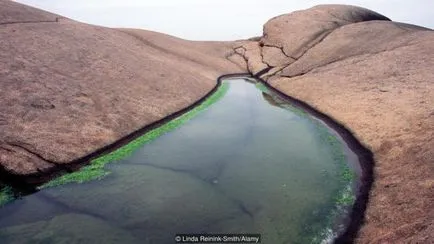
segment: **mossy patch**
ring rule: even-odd
[[[13,200],[14,200],[14,194],[11,187],[6,186],[0,189],[0,207],[4,205]]]
[[[337,204],[341,205],[346,206],[353,204],[355,200],[355,197],[352,190],[350,186],[348,184],[348,187],[340,191],[340,193],[335,200]]]
[[[257,82],[255,85],[256,88],[265,93],[269,94],[270,92],[268,88],[262,83],[261,82]]]
[[[139,148],[166,133],[175,129],[188,121],[217,101],[225,95],[229,88],[229,83],[224,82],[219,87],[212,95],[199,105],[175,119],[168,122],[163,125],[148,132],[138,138],[116,150],[91,161],[89,165],[82,168],[78,171],[63,175],[39,187],[39,189],[66,184],[74,182],[77,183],[81,183],[94,180],[99,180],[111,173],[103,168],[108,163],[117,161],[130,155]]]

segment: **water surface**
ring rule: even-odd
[[[346,166],[342,164],[343,147],[328,143],[331,136],[321,124],[300,113],[295,113],[280,101],[256,88],[254,84],[240,80],[232,80],[227,94],[208,109],[177,129],[160,137],[136,151],[129,157],[107,166],[111,174],[101,180],[78,184],[71,184],[45,189],[11,203],[0,209],[0,243],[174,243],[175,233],[262,233],[262,243],[302,243],[319,242],[334,221],[337,209],[336,200],[349,183],[341,178]]]

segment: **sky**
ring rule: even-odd
[[[378,12],[396,21],[419,25],[434,29],[434,17],[432,13],[434,6],[434,0],[353,0],[339,1],[309,0],[181,0],[157,0],[153,1],[141,0],[18,0],[18,2],[33,6],[71,18],[86,23],[110,27],[124,27],[146,29],[160,32],[191,40],[230,40],[243,39],[262,35],[262,26],[266,21],[275,16],[311,7],[320,4],[347,4],[361,6]]]

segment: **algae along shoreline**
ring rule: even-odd
[[[226,105],[239,106],[245,114],[238,112],[228,117],[234,117],[232,122],[223,127],[227,122],[214,123],[206,117],[212,112],[216,102],[222,100],[230,89],[226,81],[222,83],[222,79],[249,78],[243,74],[221,76],[218,81],[218,89],[190,111],[148,132],[114,151],[92,160],[91,164],[83,167],[79,171],[64,175],[39,187],[39,191],[20,200],[21,207],[26,210],[28,204],[46,204],[54,209],[47,216],[58,216],[49,221],[35,222],[36,225],[52,225],[69,218],[75,219],[75,213],[88,213],[92,216],[104,216],[108,213],[98,211],[91,203],[97,201],[106,202],[104,195],[128,193],[131,187],[138,184],[157,184],[151,173],[162,174],[172,181],[183,180],[188,175],[188,185],[200,192],[204,190],[222,194],[226,200],[220,203],[228,209],[212,210],[213,206],[208,203],[200,206],[208,206],[194,218],[181,220],[178,224],[164,220],[176,226],[185,220],[187,226],[202,229],[204,224],[212,230],[247,231],[235,226],[247,226],[249,231],[263,232],[267,241],[289,241],[284,238],[295,238],[297,243],[331,241],[344,233],[352,207],[361,185],[357,159],[340,136],[320,120],[312,118],[310,114],[291,105],[282,97],[267,87],[263,81],[257,80],[253,88],[237,88],[225,99],[240,99],[250,105],[243,105],[235,101],[226,101]],[[169,144],[171,135],[185,138],[178,141],[189,146],[190,137],[208,138],[197,146],[198,151],[187,154],[187,159],[173,159],[173,163],[163,157],[166,153],[155,147],[159,140]],[[274,128],[267,117],[257,112],[249,106],[262,108],[260,104],[255,104],[261,100],[266,101],[273,112],[279,114],[284,109],[286,118],[282,125],[296,126],[296,130],[285,136],[285,131],[277,133],[268,130]],[[296,221],[297,227],[278,215],[289,217],[293,207],[300,205],[310,205],[303,202],[303,198],[316,202],[312,207],[324,200],[325,206],[306,210],[306,219]],[[289,189],[298,192],[294,186],[310,185],[320,189],[323,185],[332,188],[330,195],[306,189],[302,191],[316,196],[291,194]],[[6,236],[15,240],[13,233],[22,226],[14,223],[12,214],[4,218],[7,222],[11,221],[15,227],[0,226],[0,236]],[[297,141],[291,143],[282,151],[272,151],[282,145],[275,145],[273,141],[275,137],[285,140],[289,137]],[[215,129],[189,129],[190,125],[195,123],[197,116]],[[213,151],[199,150],[208,141],[214,141],[217,152],[225,152],[215,156]],[[117,180],[125,174],[132,174],[127,185],[119,184],[122,191],[116,190]],[[300,145],[309,145],[309,143],[319,146],[318,152],[305,153]],[[267,198],[274,198],[279,206],[272,210],[267,207]],[[190,163],[210,158],[212,154],[216,159],[201,166]],[[232,128],[237,121],[237,116],[252,123]],[[132,202],[133,208],[138,208],[143,200],[124,196]],[[143,201],[159,201],[159,196],[152,200],[152,195],[158,187],[142,195],[151,198]],[[262,95],[253,97],[242,89],[260,90]],[[256,185],[255,189],[264,190],[261,194],[270,196],[260,198],[248,185]],[[138,219],[124,224],[129,227],[140,226]],[[81,192],[80,187],[96,194],[91,197]],[[252,217],[261,219],[259,226],[250,223]],[[255,126],[269,129],[256,135]],[[215,221],[212,213],[224,216],[223,220]],[[300,178],[289,177],[289,172],[299,172]],[[314,134],[304,137],[296,131],[305,131]],[[28,217],[25,223],[32,222],[42,217]],[[216,117],[225,111],[220,104],[219,111],[214,111]],[[246,143],[254,143],[244,153],[242,149]],[[125,221],[115,214],[110,221]],[[5,209],[14,209],[15,202],[4,206]],[[209,222],[200,224],[196,219],[203,217]],[[282,161],[272,159],[275,154],[283,157]],[[185,145],[171,145],[172,151]],[[198,180],[205,188],[195,188]],[[62,205],[62,209],[52,206],[53,202]],[[226,138],[216,142],[213,138]],[[100,190],[105,187],[114,192]],[[150,217],[141,216],[143,222]],[[66,219],[64,214],[74,214]],[[295,164],[286,164],[292,161],[301,163]],[[116,164],[105,165],[116,160]],[[233,144],[224,145],[226,140]],[[265,176],[261,181],[254,179]],[[135,211],[127,208],[126,213]],[[268,161],[276,163],[267,166]],[[148,232],[152,238],[159,238]],[[312,173],[304,173],[308,168]],[[160,243],[166,243],[169,239],[165,239]],[[301,125],[308,122],[307,127]],[[241,138],[233,138],[235,134]],[[130,181],[137,178],[138,182]],[[300,156],[295,151],[301,151]]]
[[[149,130],[145,134],[113,151],[95,159],[91,160],[89,165],[83,167],[76,172],[63,175],[44,184],[38,187],[38,189],[71,183],[82,183],[88,181],[101,179],[110,173],[103,168],[106,164],[117,161],[130,155],[136,150],[157,138],[175,129],[185,123],[223,97],[229,88],[228,84],[219,82],[216,91],[213,93],[201,103],[183,114],[154,129]]]
[[[348,230],[337,242],[374,243],[429,242],[434,239],[433,206],[434,121],[434,73],[433,30],[410,24],[393,21],[383,15],[361,7],[346,5],[322,5],[274,17],[264,24],[262,36],[229,42],[203,42],[189,41],[160,33],[143,30],[108,28],[86,24],[11,1],[0,0],[1,34],[4,45],[0,45],[2,57],[0,77],[2,104],[0,108],[0,180],[11,188],[0,191],[0,201],[9,201],[11,191],[15,197],[32,193],[30,197],[38,195],[35,206],[51,206],[51,199],[36,191],[35,186],[45,182],[58,173],[73,172],[91,160],[128,142],[129,134],[136,131],[136,138],[144,134],[139,129],[168,115],[187,107],[212,90],[219,75],[241,72],[256,74],[274,89],[294,98],[296,103],[310,106],[339,122],[334,131],[343,130],[342,136],[360,158],[361,181]],[[54,225],[68,220],[92,222],[98,225],[101,233],[116,231],[102,221],[83,214],[73,214],[53,219]],[[98,150],[120,139],[126,139],[117,145]],[[47,224],[43,221],[35,224],[34,228],[41,228]],[[72,210],[68,206],[59,204],[52,207]],[[21,205],[28,200],[28,195],[20,200]],[[66,185],[93,185],[92,181],[87,183]],[[113,178],[113,174],[101,181]],[[14,202],[4,206],[10,208]]]

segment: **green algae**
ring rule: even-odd
[[[337,176],[338,176],[342,187],[331,196],[335,205],[333,210],[323,225],[322,231],[315,233],[320,233],[313,236],[311,243],[323,243],[323,240],[330,239],[333,233],[332,228],[334,221],[336,217],[342,215],[346,208],[354,203],[355,197],[352,187],[353,182],[356,178],[355,172],[349,167],[345,153],[343,150],[344,146],[340,140],[334,135],[322,124],[318,121],[315,120],[314,122],[320,137],[320,139],[330,146],[331,153],[334,161],[337,164],[340,171]]]
[[[256,88],[265,93],[269,94],[270,92],[268,88],[262,83],[261,82],[257,82],[255,85]]]
[[[337,203],[341,205],[346,206],[353,204],[355,200],[355,197],[353,193],[351,188],[350,187],[346,187],[348,188],[343,189],[335,200],[336,202]]]
[[[88,165],[75,172],[63,175],[39,187],[38,189],[62,185],[70,183],[82,183],[94,180],[99,180],[111,173],[103,168],[106,164],[117,161],[131,155],[134,151],[164,134],[173,130],[185,123],[210,106],[220,100],[225,95],[229,88],[229,83],[221,83],[217,90],[208,98],[203,102],[194,108],[175,119],[168,122],[159,127],[152,130],[120,148],[116,150],[91,161],[92,162]]]
[[[0,207],[8,203],[13,200],[14,200],[14,194],[11,187],[6,186],[1,189],[0,190]]]

